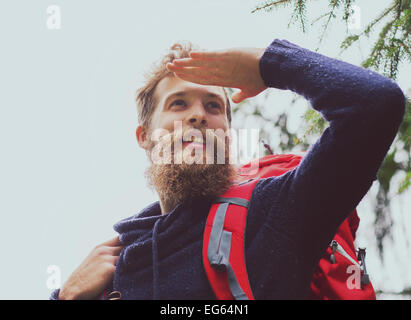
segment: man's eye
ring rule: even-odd
[[[186,106],[186,104],[184,100],[178,99],[180,100],[175,100],[175,101],[171,103],[170,107],[175,106]]]
[[[207,104],[210,108],[215,109],[219,109],[221,108],[219,103],[215,102],[210,102]]]

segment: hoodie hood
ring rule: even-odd
[[[138,214],[122,220],[114,225],[114,230],[119,233],[120,241],[124,246],[117,262],[116,271],[114,277],[113,287],[119,290],[119,288],[130,287],[130,291],[133,285],[129,279],[127,284],[125,279],[140,278],[144,272],[144,279],[152,279],[152,286],[153,290],[151,298],[158,299],[159,289],[159,279],[162,275],[159,271],[159,261],[164,257],[166,257],[187,247],[187,243],[198,238],[198,234],[204,231],[205,222],[211,205],[211,200],[199,200],[194,205],[182,204],[177,205],[169,214],[162,215],[159,201],[149,205]],[[136,272],[140,275],[133,276]]]

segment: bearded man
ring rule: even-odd
[[[358,204],[370,188],[397,132],[405,111],[405,98],[403,92],[392,80],[360,67],[310,51],[285,40],[275,39],[266,49],[238,48],[219,51],[200,51],[177,43],[148,76],[145,86],[138,91],[137,99],[139,122],[136,134],[139,146],[145,149],[152,163],[147,170],[148,182],[159,194],[159,200],[145,208],[136,215],[121,221],[114,226],[119,236],[96,247],[85,260],[73,273],[61,289],[53,292],[51,299],[90,299],[99,298],[104,289],[109,289],[106,299],[216,299],[207,278],[202,261],[203,234],[207,216],[214,198],[225,192],[236,179],[235,166],[228,161],[229,139],[214,134],[215,130],[229,131],[231,124],[231,106],[224,87],[241,89],[231,97],[233,102],[237,103],[257,95],[269,87],[292,91],[305,97],[310,103],[330,124],[319,139],[312,145],[298,167],[278,177],[261,179],[254,188],[250,202],[245,235],[245,256],[250,285],[256,299],[307,299],[311,277],[317,264],[340,224]],[[201,160],[212,160],[224,148],[224,164]],[[169,159],[168,164],[153,158]]]

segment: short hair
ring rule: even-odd
[[[166,67],[167,63],[171,62],[175,59],[184,58],[188,58],[191,51],[199,49],[190,42],[185,42],[183,43],[177,43],[173,44],[167,53],[161,58],[159,62],[154,63],[149,71],[145,73],[145,81],[143,86],[137,90],[137,95],[136,99],[139,124],[147,128],[149,128],[157,101],[155,101],[154,94],[156,87],[161,80],[168,76],[173,76],[172,72],[168,71]],[[231,124],[231,108],[229,99],[225,88],[222,88],[226,97],[226,114],[229,124]]]

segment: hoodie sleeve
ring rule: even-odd
[[[284,40],[275,39],[265,51],[260,61],[260,74],[268,87],[292,91],[306,98],[310,103],[311,107],[320,113],[329,122],[329,126],[311,147],[297,168],[279,177],[264,179],[258,183],[253,194],[256,217],[251,217],[250,232],[256,234],[261,225],[256,227],[261,221],[277,235],[269,239],[264,239],[264,243],[278,243],[279,237],[287,241],[305,262],[310,261],[313,267],[319,259],[341,223],[358,204],[370,188],[379,168],[395,137],[405,111],[405,98],[403,92],[395,82],[372,71],[310,51]]]
[[[53,290],[50,296],[49,300],[59,300],[59,295],[60,289],[56,289],[54,290]]]
[[[59,300],[59,297],[60,289],[56,289],[54,290],[53,290],[49,298],[49,300]],[[95,298],[92,300],[106,300],[105,293],[105,291],[104,291],[101,293]]]

